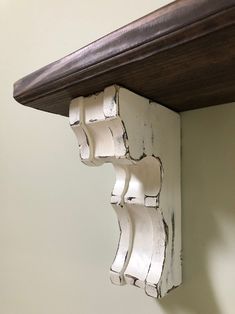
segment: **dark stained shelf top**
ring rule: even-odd
[[[38,70],[16,82],[14,86],[14,98],[24,105],[42,110],[67,116],[71,99],[80,96],[86,96],[99,91],[112,84],[118,84],[150,99],[160,103],[176,111],[182,111],[235,101],[235,0],[178,0],[108,35],[73,53]]]

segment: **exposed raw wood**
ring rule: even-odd
[[[66,57],[47,66],[29,75],[15,83],[14,94],[15,99],[22,104],[46,111],[65,115],[69,114],[69,104],[72,99],[79,96],[87,96],[103,89],[107,86],[114,84],[119,84],[135,92],[175,110],[180,111],[228,102],[235,101],[235,0],[178,0],[106,36]],[[73,36],[77,36],[76,29]]]
[[[120,228],[120,239],[115,259],[111,267],[111,282],[119,285],[128,284],[143,288],[147,295],[158,298],[162,297],[181,283],[181,202],[180,179],[180,115],[160,105],[118,86],[112,86],[107,88],[102,92],[89,97],[80,97],[72,100],[70,107],[70,124],[78,139],[81,159],[86,165],[98,166],[108,162],[113,164],[116,172],[116,181],[111,198],[111,203],[117,215]]]

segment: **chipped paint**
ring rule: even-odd
[[[152,102],[121,87],[115,85],[107,88],[102,92],[88,97],[82,97],[72,100],[70,108],[70,124],[77,137],[82,160],[86,165],[97,166],[107,162],[113,164],[116,174],[116,182],[111,197],[111,204],[116,213],[120,231],[120,235],[115,257],[110,270],[110,276],[112,283],[119,285],[128,284],[144,289],[145,293],[152,297],[161,298],[181,284],[181,266],[182,262],[181,245],[181,221],[180,212],[181,208],[180,191],[180,119],[178,114],[158,104]]]

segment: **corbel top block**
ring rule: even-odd
[[[158,103],[176,111],[182,111],[235,101],[235,0],[178,0],[109,34],[81,49],[32,73],[16,82],[14,86],[14,98],[24,105],[49,112],[69,116],[69,105],[72,99],[81,96],[86,96],[101,91],[106,87],[115,83]]]

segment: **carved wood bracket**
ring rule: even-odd
[[[144,289],[147,295],[158,298],[165,296],[172,289],[180,285],[181,281],[181,200],[180,177],[180,115],[158,104],[118,86],[110,86],[100,93],[87,97],[79,97],[72,100],[70,106],[70,124],[78,140],[81,161],[90,166],[99,166],[106,162],[112,163],[116,172],[116,182],[111,197],[111,203],[117,215],[120,231],[120,238],[116,254],[110,271],[111,281],[116,285],[130,284]]]

